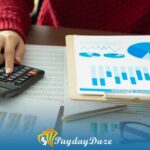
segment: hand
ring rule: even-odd
[[[4,31],[0,31],[0,64],[3,64],[5,62],[6,73],[10,73],[12,72],[14,67],[14,63],[19,64],[21,64],[23,56],[24,56],[25,51],[25,47],[24,42],[20,35],[17,32],[13,31],[6,30]]]

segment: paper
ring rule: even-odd
[[[35,84],[27,90],[25,91],[24,95],[26,95],[25,99],[26,98],[30,98],[38,100],[42,99],[43,100],[52,100],[59,101],[63,102],[65,96],[64,93],[65,88],[64,87],[64,79],[66,71],[65,72],[64,61],[64,52],[65,48],[64,47],[54,46],[37,46],[27,45],[27,51],[24,60],[23,64],[39,68],[40,69],[45,70],[45,77],[37,83]]]
[[[16,133],[26,133],[30,134],[40,130],[40,132],[49,128],[54,128],[59,110],[60,106],[62,105],[66,95],[65,94],[64,77],[65,79],[64,60],[64,47],[49,46],[31,45],[26,45],[27,50],[26,54],[24,58],[23,64],[38,68],[44,70],[45,70],[45,77],[40,80],[32,86],[22,93],[12,98],[6,99],[0,99],[0,132],[4,132],[9,134],[11,132]]]
[[[76,67],[76,71],[77,87],[78,93],[83,94],[101,94],[114,92],[131,93],[150,93],[150,62],[150,36],[74,36],[75,57]]]
[[[50,128],[54,128],[55,126],[56,121],[60,106],[61,106],[60,102],[54,101],[47,101],[39,100],[35,101],[34,99],[28,99],[24,100],[20,98],[21,99],[15,99],[12,101],[1,101],[0,104],[0,132],[5,134],[10,134],[10,133],[14,134],[29,135],[40,132],[41,131]]]

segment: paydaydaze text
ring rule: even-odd
[[[88,139],[80,139],[77,137],[76,137],[73,139],[64,139],[58,136],[58,137],[55,138],[54,144],[59,145],[57,144],[63,145],[67,145],[65,146],[70,147],[72,145],[84,145],[82,146],[87,147],[89,145],[111,145],[112,143],[112,139],[99,139],[95,137],[91,137]]]

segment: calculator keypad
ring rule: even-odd
[[[6,74],[5,71],[5,67],[1,67],[0,70],[0,81],[7,82],[14,84],[18,86],[22,84],[27,81],[27,80],[33,76],[35,76],[38,72],[38,70],[27,66],[17,65],[15,65],[14,70],[11,74]]]
[[[43,70],[38,69],[27,66],[19,65],[14,65],[14,69],[12,73],[8,74],[6,74],[5,69],[4,63],[3,65],[0,65],[0,97],[7,98],[14,96],[22,92],[26,89],[31,86],[37,81],[43,77],[45,73]]]

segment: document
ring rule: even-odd
[[[150,36],[79,36],[75,35],[74,37],[75,57],[76,71],[77,89],[79,94],[91,94],[102,95],[106,93],[150,93],[150,52]]]
[[[39,100],[35,101],[35,99],[23,99],[19,98],[21,99],[15,99],[12,101],[0,101],[0,129],[1,135],[3,132],[5,136],[7,134],[9,135],[10,133],[14,135],[18,134],[23,135],[28,135],[38,133],[49,128],[54,128],[57,118],[58,113],[61,105],[60,102],[56,101],[47,101]]]
[[[63,102],[65,96],[64,92],[65,88],[64,87],[65,85],[64,80],[66,72],[64,68],[65,68],[65,64],[64,55],[65,47],[53,46],[48,46],[32,45],[28,45],[26,46],[27,50],[24,60],[23,64],[27,65],[41,69],[45,71],[45,77],[39,81],[35,84],[25,91],[24,95],[26,95],[25,98],[30,98],[38,100],[42,99],[43,100],[47,100],[51,101],[51,100]]]
[[[64,63],[64,47],[51,46],[29,45],[25,45],[27,50],[23,62],[24,65],[27,65],[41,69],[45,71],[45,75],[42,79],[37,82],[32,86],[22,93],[12,98],[6,99],[0,99],[0,132],[9,133],[7,134],[14,133],[20,133],[31,134],[36,132],[40,130],[40,132],[49,128],[54,128],[59,110],[60,106],[62,105],[66,95],[65,94],[64,80],[65,76]]]

